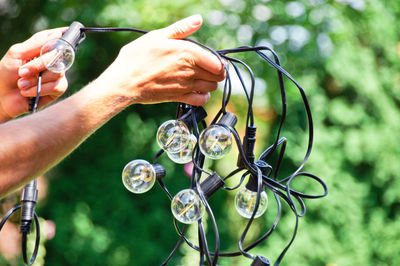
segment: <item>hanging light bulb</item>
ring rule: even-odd
[[[161,125],[158,129],[157,134],[157,141],[160,147],[167,152],[172,153],[176,153],[181,151],[187,146],[190,139],[190,133],[188,127],[182,121],[178,120],[168,120]]]
[[[75,57],[75,50],[77,46],[83,39],[85,35],[80,31],[84,26],[78,22],[73,22],[68,29],[63,35],[60,39],[51,40],[46,43],[41,49],[41,59],[45,67],[49,70],[56,73],[60,73],[65,71],[69,69],[72,65],[74,61]]]
[[[200,198],[197,194],[194,189],[186,189],[181,191],[176,195],[174,197],[171,202],[171,210],[175,218],[179,221],[186,224],[190,224],[196,222],[203,217],[205,212],[205,208]]]
[[[234,200],[235,202],[235,206],[238,213],[242,216],[246,218],[251,218],[252,215],[255,209],[257,197],[257,192],[255,192],[245,187],[242,187],[237,193]],[[257,218],[264,214],[267,208],[268,204],[268,199],[267,195],[265,191],[262,191],[260,195],[260,199],[259,206],[254,218]]]
[[[232,145],[232,136],[230,130],[226,126],[234,127],[237,121],[236,116],[232,113],[226,112],[221,118],[218,123],[210,126],[201,132],[199,139],[199,146],[202,153],[207,157],[211,159],[219,159],[226,155],[231,149]]]
[[[157,164],[151,164],[145,160],[137,159],[139,160],[134,160],[128,163],[124,168],[122,173],[122,177],[123,183],[126,188],[133,193],[140,194],[146,192],[152,188],[157,178],[165,177],[165,169],[161,165]]]
[[[183,150],[179,151],[180,152],[173,153],[167,152],[168,157],[173,161],[176,163],[181,164],[185,164],[192,161],[192,157],[193,151],[196,145],[197,141],[196,137],[192,134],[191,134],[189,138],[189,142],[188,143]]]

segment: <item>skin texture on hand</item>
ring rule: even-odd
[[[34,114],[0,124],[0,138],[2,142],[0,146],[0,197],[9,193],[54,166],[69,154],[87,138],[110,119],[129,105],[137,103],[150,103],[172,101],[179,101],[194,105],[200,105],[206,102],[210,92],[216,89],[217,81],[224,80],[225,74],[222,63],[216,56],[192,43],[179,39],[187,36],[194,32],[201,26],[202,20],[200,16],[196,15],[180,21],[166,28],[154,31],[147,34],[123,47],[115,61],[98,78],[70,97]],[[14,75],[13,84],[19,77]],[[11,60],[17,66],[18,62]]]
[[[200,28],[202,21],[201,16],[195,15],[174,23],[166,28],[153,31],[123,47],[115,61],[100,78],[114,82],[123,94],[130,98],[133,103],[154,103],[170,101],[182,102],[193,105],[203,105],[210,97],[209,93],[217,88],[217,82],[225,79],[225,73],[222,64],[218,58],[210,52],[191,42],[179,40],[193,33]],[[135,90],[131,89],[135,83]]]
[[[58,29],[48,30],[37,33],[25,42],[13,45],[6,54],[0,61],[0,122],[3,122],[27,112],[28,112],[28,97],[32,97],[36,96],[37,83],[37,79],[39,72],[44,71],[42,78],[42,92],[39,107],[45,106],[56,99],[66,91],[68,83],[64,73],[56,74],[46,70],[40,60],[40,49],[48,40],[60,38],[66,28],[60,28]]]

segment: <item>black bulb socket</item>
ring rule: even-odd
[[[84,25],[79,22],[74,21],[69,27],[66,32],[62,35],[61,39],[67,42],[76,50],[77,46],[82,42],[85,37],[85,33],[80,29],[84,28]]]
[[[197,123],[203,120],[207,115],[207,113],[204,108],[200,107],[196,107],[196,108],[191,109],[180,117],[179,118],[182,122],[186,124],[189,129],[193,128],[193,124],[192,113],[194,112],[196,123]]]
[[[255,259],[253,261],[251,265],[252,266],[270,266],[271,264],[271,263],[268,259],[263,256],[259,255],[257,255]]]
[[[254,176],[252,173],[249,178],[247,185],[246,183],[246,188],[250,190],[250,191],[257,192],[258,184],[257,180],[257,176]],[[253,164],[256,166],[260,169],[262,174],[264,175],[271,167],[269,164],[264,161],[260,160],[258,160]]]
[[[200,185],[202,191],[207,199],[209,198],[219,189],[225,184],[224,180],[215,172],[214,173],[206,178]]]
[[[256,137],[256,131],[257,127],[253,125],[254,126],[249,125],[248,127],[247,125],[246,133],[243,139],[243,147],[244,153],[249,164],[253,164],[255,159],[254,151],[255,147]],[[243,155],[239,154],[237,164],[238,167],[245,167],[244,161],[242,156]]]
[[[237,122],[237,118],[236,115],[230,112],[226,112],[220,119],[217,124],[228,126],[234,128]]]
[[[156,177],[157,179],[161,179],[166,176],[166,170],[162,165],[155,163],[157,164],[152,164],[153,167],[155,171]]]

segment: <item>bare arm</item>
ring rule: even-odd
[[[154,31],[123,47],[119,55],[113,63],[100,77],[72,96],[65,100],[35,114],[0,125],[0,195],[4,195],[55,165],[72,151],[96,130],[116,114],[131,104],[176,101],[184,102],[194,105],[202,105],[207,101],[210,91],[216,90],[217,82],[225,78],[221,63],[215,56],[191,43],[177,39],[183,38],[197,30],[201,24],[201,17],[193,16],[160,30]]]

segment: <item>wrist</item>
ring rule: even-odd
[[[126,73],[121,73],[120,69],[111,64],[100,76],[91,83],[91,87],[95,87],[96,92],[109,99],[111,103],[120,105],[122,109],[136,103],[135,101],[137,97],[136,93],[139,86],[135,84],[137,83],[134,78],[129,79],[125,78],[121,79],[118,77],[130,76]]]

